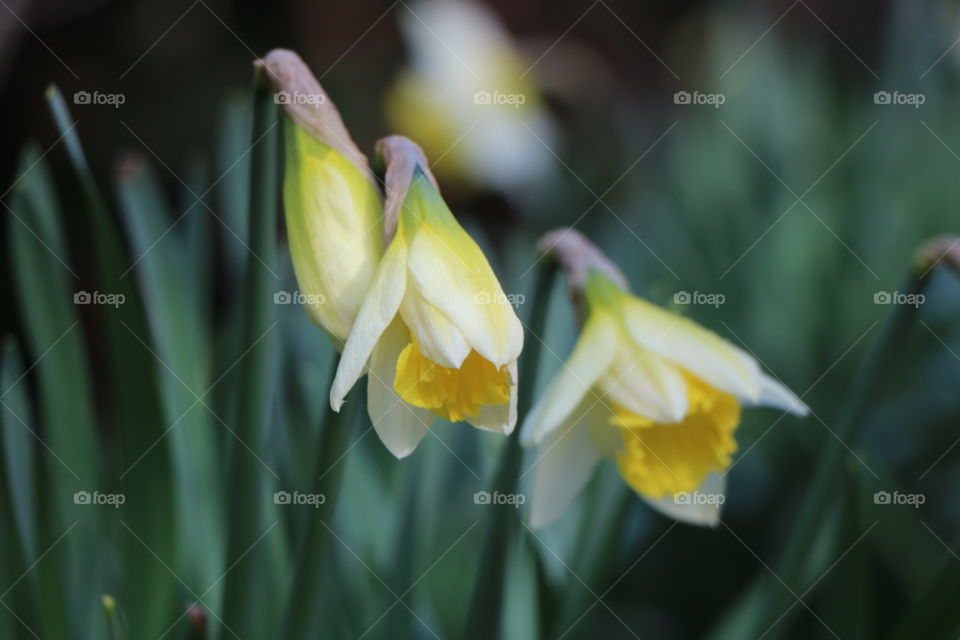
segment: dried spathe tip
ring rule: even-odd
[[[296,52],[284,49],[274,49],[255,63],[275,90],[274,101],[283,107],[286,113],[295,124],[352,162],[372,184],[376,182],[366,157],[359,149],[352,139],[336,107],[309,68]]]
[[[391,135],[377,141],[375,148],[378,166],[385,167],[384,181],[386,192],[384,211],[384,245],[389,244],[396,232],[399,214],[406,195],[418,167],[439,192],[439,187],[430,169],[423,150],[410,139],[399,135]]]
[[[568,293],[582,323],[586,317],[585,295],[584,290],[589,272],[593,270],[598,270],[618,286],[626,290],[629,286],[627,279],[615,264],[582,234],[572,228],[562,227],[546,233],[537,243],[538,250],[543,254],[556,260],[566,272],[568,280]]]
[[[956,274],[960,276],[960,236],[944,235],[933,238],[922,245],[917,251],[915,258],[915,264],[924,276],[936,266],[942,264],[952,269]]]
[[[567,273],[571,290],[579,291],[584,287],[588,273],[593,268],[604,274],[620,287],[628,289],[628,281],[619,268],[582,234],[571,228],[561,227],[547,233],[537,242],[537,247],[540,252],[557,260]]]

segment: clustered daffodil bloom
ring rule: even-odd
[[[386,166],[386,201],[382,199],[369,163],[353,142],[335,106],[298,55],[287,50],[273,50],[262,61],[286,113],[284,200],[292,261],[301,293],[306,294],[308,315],[332,336],[342,355],[330,393],[331,406],[339,412],[348,391],[365,372],[368,376],[368,411],[374,427],[388,449],[399,458],[410,454],[438,416],[453,422],[465,421],[480,428],[508,435],[516,424],[517,359],[524,343],[521,324],[481,250],[458,224],[443,200],[422,151],[411,140],[393,135],[378,142],[378,151]]]
[[[276,100],[285,109],[285,170],[283,188],[286,224],[291,256],[300,292],[309,303],[304,306],[312,320],[325,329],[339,346],[346,340],[382,253],[380,228],[383,206],[377,184],[366,158],[352,140],[335,106],[300,57],[292,51],[274,50],[263,59],[264,66],[277,91]]]
[[[330,394],[331,406],[339,411],[350,388],[366,370],[368,374],[368,408],[373,424],[384,443],[398,458],[410,454],[437,416],[452,421],[467,421],[475,427],[506,434],[513,430],[516,420],[517,360],[523,345],[523,328],[482,251],[460,226],[444,202],[421,150],[407,138],[392,136],[378,142],[378,151],[386,166],[385,251],[344,348]]]
[[[735,436],[742,404],[772,406],[803,415],[808,409],[791,391],[761,371],[754,358],[695,322],[658,307],[630,293],[625,278],[593,245],[572,229],[558,229],[541,240],[541,248],[556,255],[568,272],[572,293],[582,307],[585,323],[568,361],[524,421],[521,437],[525,446],[540,444],[534,470],[531,518],[533,526],[545,525],[561,514],[587,482],[597,462],[613,457],[626,484],[657,509],[676,519],[702,524],[716,524],[724,490],[724,474],[737,447]]]

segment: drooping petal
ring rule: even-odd
[[[424,437],[435,418],[430,411],[407,404],[394,391],[394,381],[398,356],[409,342],[409,331],[400,318],[395,318],[382,335],[371,353],[368,380],[368,412],[373,426],[383,443],[394,456],[401,459],[413,452],[420,440]]]
[[[760,395],[756,403],[757,405],[777,408],[801,416],[806,416],[809,412],[809,408],[795,394],[782,384],[776,380],[765,374],[761,373],[761,388]]]
[[[513,362],[506,367],[511,379],[509,403],[483,405],[476,417],[467,417],[467,421],[473,426],[485,430],[508,435],[513,431],[517,418],[517,401],[518,379],[517,363]]]
[[[359,311],[352,330],[345,345],[330,392],[330,402],[333,409],[338,412],[348,392],[364,372],[370,355],[381,336],[397,314],[406,288],[406,247],[403,238],[398,235],[390,244],[379,266],[374,280]]]
[[[621,341],[621,332],[614,318],[602,309],[590,314],[568,360],[550,384],[525,420],[522,428],[521,440],[525,447],[535,444],[561,424],[588,393],[592,403],[599,400],[594,398],[591,389],[611,365]]]
[[[414,288],[409,287],[400,308],[400,313],[405,323],[415,335],[422,354],[440,366],[458,369],[472,349],[457,327],[447,319],[445,315],[421,296]]]
[[[760,369],[753,358],[716,334],[691,320],[670,312],[629,294],[621,293],[620,306],[625,328],[636,344],[674,362],[713,387],[749,401],[756,401],[760,394]]]
[[[530,516],[531,526],[535,528],[549,524],[563,513],[587,484],[597,463],[601,460],[614,454],[619,446],[618,431],[607,423],[608,412],[601,403],[596,403],[588,398],[581,402],[560,426],[548,435],[535,452],[537,457],[534,462]]]
[[[410,283],[424,299],[435,307],[458,328],[471,347],[498,368],[517,360],[523,345],[523,327],[482,251],[456,221],[432,183],[422,175],[413,179],[403,205],[401,216],[411,235],[409,267]]]
[[[651,351],[641,349],[629,342],[617,350],[612,364],[597,383],[598,388],[614,402],[634,413],[645,416],[657,422],[679,422],[686,413],[688,406],[687,385],[683,375],[675,365]]]
[[[696,525],[714,527],[719,523],[722,507],[725,501],[726,482],[725,476],[719,473],[710,473],[694,491],[689,493],[683,493],[658,499],[643,497],[650,506],[667,517],[678,521]]]

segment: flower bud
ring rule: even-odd
[[[283,188],[285,215],[291,255],[298,284],[308,316],[341,343],[346,340],[382,253],[381,232],[382,200],[367,160],[352,140],[337,110],[315,77],[296,53],[279,49],[270,52],[261,62],[276,90],[275,101],[284,108],[285,169]]]

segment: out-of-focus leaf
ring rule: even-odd
[[[2,416],[2,441],[6,473],[5,477],[14,518],[18,542],[24,561],[29,565],[36,560],[38,553],[36,546],[38,538],[37,510],[38,491],[36,474],[35,449],[38,444],[31,411],[26,396],[26,387],[18,384],[25,375],[19,352],[11,341],[3,352],[2,371],[3,409]]]
[[[175,558],[161,558],[172,567],[189,591],[182,598],[196,599],[202,597],[204,605],[217,611],[221,593],[217,582],[223,573],[225,555],[223,502],[220,498],[222,464],[217,444],[222,429],[217,418],[206,405],[211,404],[208,336],[191,274],[191,265],[182,258],[186,252],[181,235],[169,229],[173,221],[167,214],[167,207],[154,175],[139,159],[127,158],[121,166],[117,184],[117,194],[132,251],[139,257],[134,270],[144,301],[149,331],[138,337],[139,347],[152,352],[163,403],[163,421],[167,428],[162,436],[140,452],[140,461],[151,456],[164,456],[165,448],[173,463],[176,545]]]
[[[39,596],[37,576],[25,571],[37,561],[38,552],[36,547],[39,537],[37,510],[40,494],[37,482],[36,450],[39,445],[33,428],[34,420],[26,396],[26,387],[16,384],[24,377],[24,368],[15,345],[11,340],[4,348],[0,365],[0,388],[3,392],[0,425],[3,457],[0,463],[7,490],[0,500],[0,562],[3,566],[0,575],[20,579],[20,585],[11,585],[4,601],[17,617],[7,616],[9,623],[0,628],[0,638],[15,638],[14,626],[21,625],[28,630],[41,629],[35,607]]]
[[[95,421],[88,380],[89,368],[75,306],[75,282],[62,232],[60,210],[45,163],[33,144],[25,152],[11,210],[16,213],[17,220],[10,232],[17,296],[29,352],[35,360],[29,370],[36,377],[39,396],[39,424],[43,425],[43,439],[47,446],[43,457],[44,499],[39,518],[41,523],[38,549],[47,556],[36,568],[41,586],[40,606],[46,632],[51,637],[89,638],[102,635],[103,617],[94,615],[98,608],[108,545],[104,545],[101,508],[74,497],[77,492],[103,491],[101,454],[96,439]]]
[[[278,321],[273,319],[274,294],[279,278],[274,271],[279,172],[279,133],[277,108],[263,70],[258,68],[255,74],[253,128],[248,145],[251,155],[249,178],[249,245],[244,249],[250,253],[244,276],[240,309],[242,320],[242,352],[238,354],[235,403],[235,438],[230,442],[229,479],[229,531],[227,552],[231,562],[243,556],[243,562],[235,565],[226,579],[224,619],[226,625],[252,637],[262,637],[274,630],[282,610],[279,601],[262,598],[262,581],[275,579],[268,561],[270,544],[260,544],[264,536],[273,535],[272,541],[282,540],[281,532],[273,530],[280,520],[268,521],[268,474],[280,478],[263,458],[266,449],[263,444],[275,389],[271,358],[278,338],[275,332]]]
[[[118,490],[126,496],[122,513],[112,512],[111,531],[118,536],[116,543],[121,555],[120,570],[108,578],[112,585],[117,583],[130,616],[132,634],[137,637],[159,636],[166,628],[175,578],[154,556],[171,557],[173,548],[172,505],[169,491],[170,465],[162,447],[153,456],[141,457],[162,436],[167,427],[163,422],[153,354],[140,342],[149,334],[142,301],[130,270],[140,256],[128,257],[106,201],[91,172],[79,138],[77,127],[59,90],[52,86],[47,92],[47,100],[83,199],[73,215],[87,223],[82,226],[89,234],[95,248],[97,285],[87,288],[115,296],[122,302],[114,306],[100,305],[91,308],[102,327],[98,333],[106,345],[110,393],[100,396],[110,400],[105,412],[112,425],[103,438],[112,443],[115,452],[107,458],[113,469],[112,477],[120,478]],[[140,567],[135,576],[122,571],[123,565]]]

